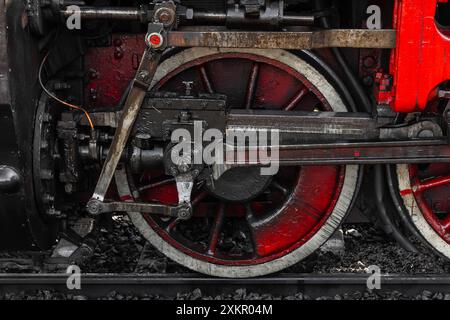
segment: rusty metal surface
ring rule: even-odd
[[[332,29],[332,30],[297,32],[243,32],[221,31],[204,31],[200,32],[190,31],[177,31],[169,32],[168,37],[169,46],[188,47],[213,47],[236,48],[287,49],[309,49],[331,47],[354,48],[395,48],[396,38],[396,31],[391,29],[379,30],[353,29]]]

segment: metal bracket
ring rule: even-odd
[[[402,127],[392,127],[380,128],[380,140],[386,141],[399,140],[397,141],[404,140],[416,139],[420,138],[427,139],[439,138],[443,136],[442,128],[436,123],[432,121],[422,121],[417,123]]]
[[[191,195],[194,183],[192,178],[185,178],[184,175],[180,175],[175,178],[176,182],[177,190],[179,199],[179,203],[180,205],[184,204],[192,202],[191,201]]]

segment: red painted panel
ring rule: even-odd
[[[123,35],[119,34],[112,37],[112,46],[92,48],[88,51],[85,57],[85,69],[89,76],[89,82],[85,94],[85,105],[91,108],[108,107],[112,107],[116,106],[127,87],[129,83],[133,78],[139,65],[143,53],[145,49],[144,35]]]
[[[380,95],[381,102],[389,103],[395,112],[410,112],[423,110],[426,106],[428,101],[436,95],[438,85],[445,81],[450,79],[450,37],[442,32],[435,23],[436,4],[440,2],[445,2],[449,0],[397,0],[394,18],[394,26],[397,31],[397,45],[391,56],[391,65],[390,69],[393,76],[393,85],[390,95]]]

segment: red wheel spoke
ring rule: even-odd
[[[175,227],[179,224],[180,220],[177,218],[174,219],[167,225],[166,230],[168,233],[175,229]]]
[[[289,111],[293,110],[296,106],[303,98],[309,91],[305,88],[304,88],[301,90],[295,95],[284,109],[285,111]]]
[[[253,211],[251,207],[251,203],[246,203],[245,206],[246,213],[246,217],[247,221],[251,220],[253,217]]]
[[[253,227],[251,222],[254,216],[253,209],[252,211],[251,203],[246,203],[245,206],[246,214],[246,218],[248,226],[250,233],[250,237],[253,251],[255,256],[257,256],[256,244],[256,240],[253,233]]]
[[[251,108],[254,97],[255,94],[259,71],[259,65],[258,63],[254,63],[251,71],[249,81],[247,86],[246,101],[246,109],[250,109]]]
[[[144,191],[150,189],[151,189],[174,182],[176,180],[172,178],[171,179],[167,179],[159,182],[156,182],[152,184],[146,185],[142,187],[139,188],[139,191]]]
[[[206,88],[206,90],[209,92],[207,93],[213,94],[214,93],[214,89],[209,77],[206,69],[204,65],[203,64],[200,68],[200,72],[203,83]]]
[[[433,234],[424,231],[423,225],[417,223],[418,230],[432,246],[440,245],[439,242],[441,238],[443,240],[450,245],[450,212],[449,199],[450,175],[448,169],[448,164],[433,163],[424,166],[414,165],[409,166],[408,177],[411,182],[411,187],[406,186],[405,190],[401,193],[402,197],[406,196],[412,192],[417,205],[417,209],[413,206],[406,207],[411,215],[414,211],[419,211],[428,224],[435,232],[440,239]],[[399,174],[399,181],[404,181],[404,177]],[[424,176],[429,178],[420,178]]]
[[[214,256],[216,252],[218,241],[219,243],[220,235],[225,215],[225,205],[224,203],[220,203],[212,228],[210,236],[208,252],[206,253],[209,255]]]
[[[450,232],[450,215],[448,216],[442,221],[442,225],[445,232]]]
[[[194,198],[191,202],[192,206],[194,207],[200,203],[200,202],[209,194],[205,191],[201,193]]]
[[[421,193],[427,190],[438,187],[450,184],[450,176],[446,176],[444,177],[439,177],[432,179],[426,180],[415,184],[413,188],[413,191],[417,193]]]
[[[194,198],[191,203],[193,208],[194,207],[197,206],[208,194],[207,192],[202,192]],[[175,229],[175,228],[181,221],[180,219],[176,218],[175,218],[167,225],[166,230],[168,232],[170,232]]]

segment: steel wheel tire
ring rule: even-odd
[[[346,166],[340,193],[330,214],[327,219],[313,235],[304,242],[301,246],[290,252],[273,260],[255,265],[228,265],[213,263],[199,259],[180,250],[163,239],[149,224],[141,213],[128,213],[133,223],[144,237],[156,248],[171,259],[188,268],[208,275],[220,277],[239,278],[262,276],[282,270],[297,263],[318,249],[332,236],[349,210],[357,190],[359,171],[359,166]],[[186,50],[163,62],[157,72],[152,85],[156,85],[159,81],[182,65],[196,59],[207,57],[212,55],[232,53],[257,55],[266,59],[271,59],[285,65],[304,76],[320,92],[334,111],[346,112],[347,109],[336,91],[318,71],[304,61],[292,54],[282,50],[219,49],[198,48]],[[120,197],[125,201],[133,201],[133,190],[129,183],[126,169],[116,171],[116,183]]]
[[[430,169],[441,172],[434,176],[432,175],[426,178],[419,178],[419,176],[425,174],[417,165],[397,165],[396,171],[398,182],[398,188],[401,199],[413,225],[424,241],[439,254],[450,260],[450,209],[449,205],[450,185],[450,164],[436,164]],[[444,201],[432,200],[431,196],[437,192],[448,196]],[[446,178],[440,175],[446,175]],[[427,186],[424,189],[423,185]]]

